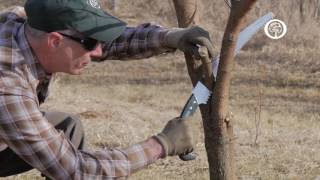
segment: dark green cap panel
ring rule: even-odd
[[[120,20],[105,12],[101,9],[94,7],[100,7],[97,1],[93,0],[27,0],[25,7],[26,12],[28,19],[28,23],[34,28],[48,32],[70,29],[73,29],[79,32],[83,33],[83,35],[94,38],[100,41],[109,42],[120,36],[126,27],[126,23]]]

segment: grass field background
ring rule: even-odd
[[[236,142],[236,159],[237,175],[239,179],[250,180],[271,179],[312,180],[320,177],[320,68],[319,51],[320,29],[317,19],[305,19],[303,23],[298,8],[297,1],[285,0],[277,1],[260,1],[250,13],[249,22],[270,11],[274,12],[277,18],[282,19],[288,25],[288,34],[281,40],[270,40],[262,31],[257,34],[241,52],[236,59],[232,82],[230,108],[234,115]],[[48,101],[41,107],[45,110],[62,111],[81,115],[85,127],[88,146],[93,150],[114,147],[121,148],[143,140],[160,131],[169,119],[178,116],[192,89],[182,52],[173,53],[136,61],[106,61],[102,63],[92,63],[82,76],[73,76],[58,74],[51,88],[51,95]],[[135,174],[130,178],[135,180],[156,179],[200,180],[208,178],[208,167],[203,138],[203,130],[199,112],[194,116],[196,144],[197,160],[190,162],[183,162],[176,158],[169,158],[162,160]],[[109,9],[108,1],[102,1],[103,6],[113,14],[123,19],[133,26],[143,22],[156,22],[166,27],[173,27],[177,24],[173,5],[171,1],[131,0],[117,0],[116,10]],[[220,50],[221,40],[227,18],[228,10],[223,1],[202,0],[201,11],[201,25],[210,31],[217,54]],[[34,170],[23,174],[1,179],[42,179],[38,171]],[[0,1],[0,6],[4,8],[14,4],[23,4],[24,1]]]

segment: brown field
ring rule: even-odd
[[[236,59],[231,90],[230,108],[234,115],[236,142],[236,172],[239,179],[248,180],[276,180],[280,179],[301,180],[312,180],[320,178],[320,115],[320,65],[319,54],[320,28],[318,22],[314,20],[307,20],[304,24],[300,23],[298,8],[291,0],[280,1],[260,1],[250,14],[249,22],[253,20],[259,16],[272,11],[288,25],[288,33],[282,40],[272,40],[265,36],[262,31],[257,34],[243,50]],[[120,61],[108,61],[101,63],[93,63],[82,76],[72,76],[59,74],[51,88],[51,95],[47,103],[42,106],[43,110],[63,111],[81,115],[86,131],[88,146],[93,150],[111,147],[125,147],[130,144],[141,141],[150,136],[160,131],[169,119],[178,116],[192,89],[182,53],[178,52],[173,54],[163,55],[143,60],[126,62]],[[199,112],[194,116],[197,160],[190,162],[182,162],[177,157],[164,159],[133,175],[130,179],[136,180],[157,179],[197,180],[208,179],[208,167],[203,138],[203,130]],[[168,27],[177,26],[172,1],[128,0],[118,0],[117,9],[112,13],[134,25],[143,22],[153,21]],[[201,13],[201,24],[210,31],[217,53],[219,51],[228,11],[222,0],[218,1],[202,0]],[[38,171],[34,170],[20,175],[1,179],[42,179]],[[13,4],[22,4],[23,1],[8,1],[0,0],[0,7],[6,7]],[[102,1],[107,6],[108,1]]]

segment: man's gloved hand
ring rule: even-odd
[[[154,137],[160,142],[163,147],[165,151],[165,157],[168,156],[173,156],[191,152],[193,151],[192,135],[188,129],[188,121],[190,120],[185,120],[181,118],[175,118],[171,120],[167,123],[167,124],[162,131],[162,132],[155,136]]]
[[[205,30],[200,27],[196,26],[192,26],[194,27],[184,28],[176,28],[168,31],[168,32],[165,36],[165,43],[168,47],[172,48],[176,48],[186,53],[189,53],[193,55],[198,59],[200,59],[199,55],[197,51],[197,45],[205,46],[207,49],[209,53],[209,57],[212,58],[214,53],[213,46],[213,45],[210,39],[209,33]]]

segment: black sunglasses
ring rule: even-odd
[[[85,37],[87,38],[82,38],[76,37],[69,35],[61,33],[58,34],[62,34],[60,35],[64,36],[81,44],[84,48],[85,49],[89,51],[95,50],[97,46],[98,46],[99,42],[98,40],[91,38]]]

